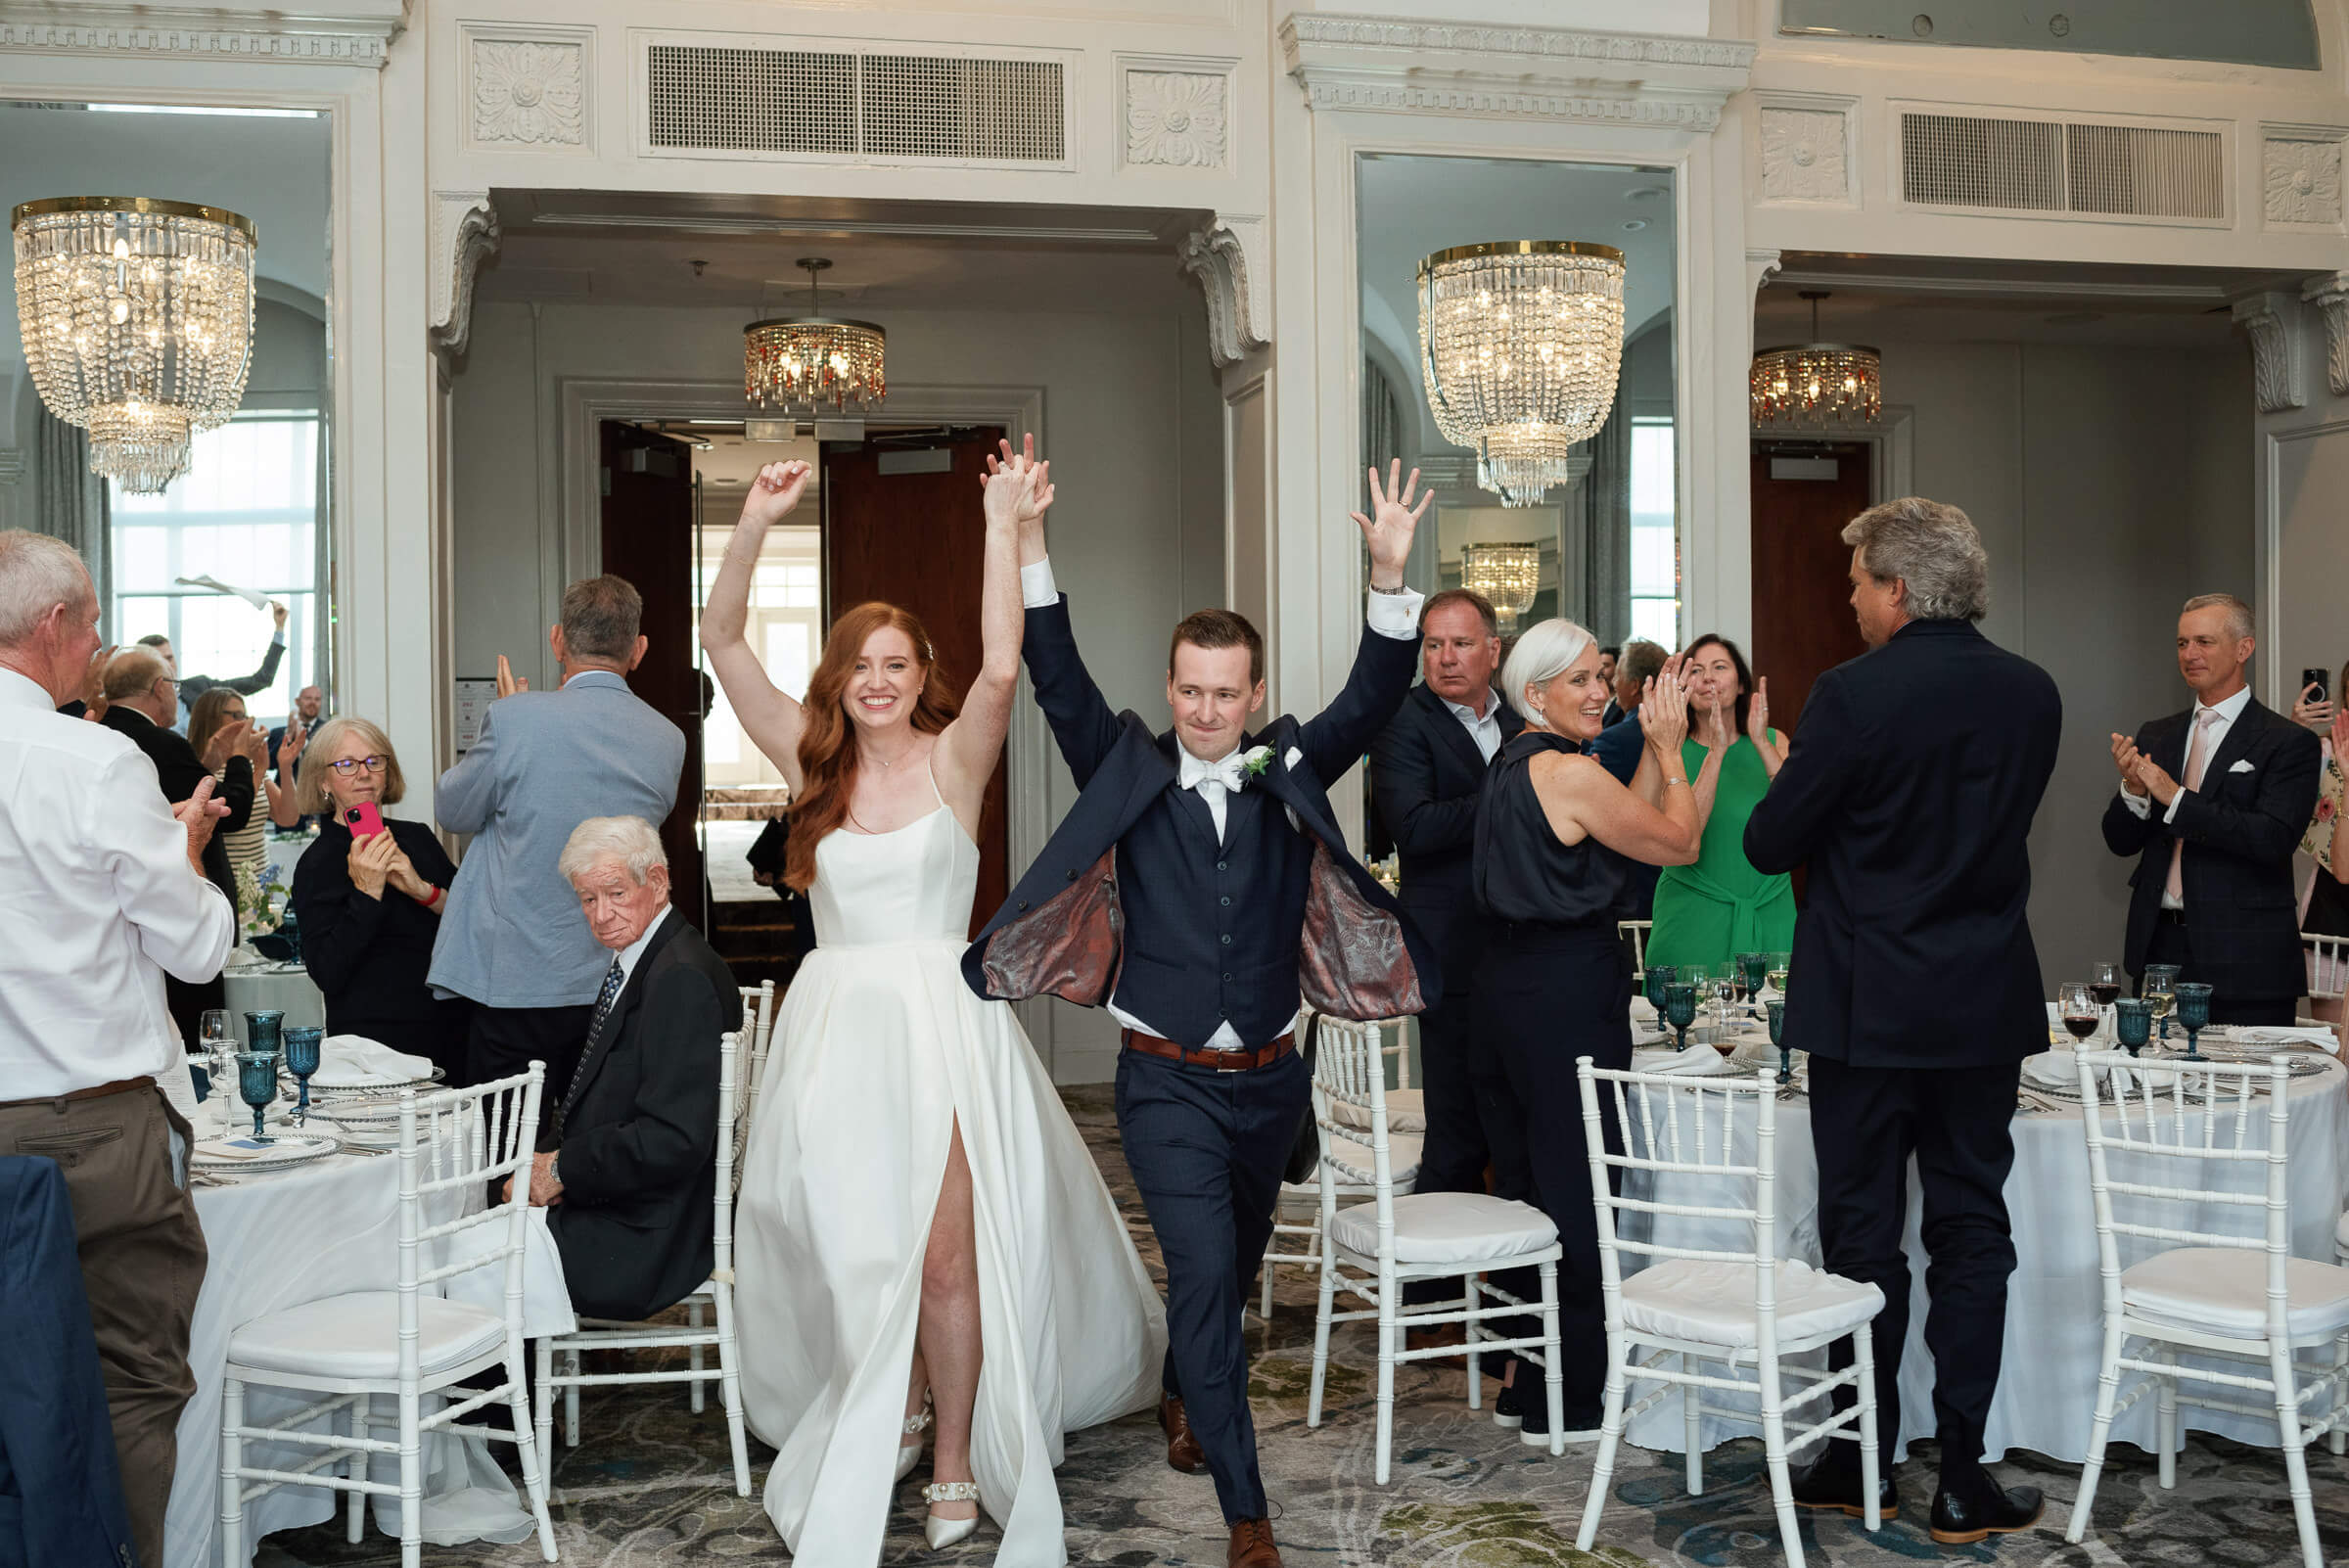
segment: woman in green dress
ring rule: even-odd
[[[1745,858],[1742,842],[1747,819],[1785,759],[1788,743],[1768,724],[1767,685],[1755,682],[1741,651],[1725,637],[1701,636],[1681,656],[1682,681],[1688,694],[1690,732],[1682,750],[1688,777],[1713,776],[1712,789],[1697,785],[1695,794],[1703,834],[1699,859],[1692,865],[1664,867],[1655,894],[1652,931],[1644,952],[1650,964],[1722,966],[1741,953],[1791,950],[1796,913],[1789,877],[1761,874]],[[1722,753],[1718,769],[1704,769],[1710,752]]]

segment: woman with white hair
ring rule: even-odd
[[[1600,653],[1589,633],[1569,621],[1549,619],[1523,634],[1503,667],[1500,691],[1527,724],[1499,753],[1479,799],[1471,886],[1494,934],[1477,967],[1472,1029],[1497,1046],[1524,1132],[1533,1191],[1499,1194],[1532,1202],[1553,1220],[1564,1251],[1557,1277],[1564,1430],[1569,1441],[1595,1440],[1600,1422],[1606,1347],[1596,1228],[1576,1070],[1578,1056],[1614,1070],[1630,1065],[1632,975],[1614,925],[1634,862],[1682,866],[1697,858],[1703,832],[1696,798],[1682,762],[1688,705],[1673,669],[1647,682],[1639,713],[1645,749],[1629,788],[1582,751],[1599,733],[1610,693],[1600,674]],[[1541,1376],[1512,1355],[1494,1417],[1529,1445],[1546,1447],[1550,1431]],[[1497,1276],[1495,1283],[1528,1300],[1539,1297],[1539,1281],[1531,1268]],[[1721,753],[1709,750],[1698,783],[1710,787]],[[1610,1150],[1621,1146],[1610,1113],[1603,1124]],[[1539,1332],[1529,1318],[1504,1331],[1517,1336]]]

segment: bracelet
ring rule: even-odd
[[[431,887],[431,896],[427,899],[419,900],[422,906],[428,910],[436,908],[443,899],[445,890],[436,885]]]
[[[1404,584],[1391,588],[1383,588],[1372,582],[1369,587],[1371,592],[1393,596],[1401,596],[1411,592],[1407,584]]]

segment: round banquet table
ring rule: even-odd
[[[283,1027],[309,1026],[325,1028],[327,1021],[322,992],[301,965],[255,961],[249,947],[239,947],[236,954],[238,961],[223,969],[224,1005],[231,1015],[231,1027],[241,1048],[249,1042],[245,1014],[252,1011],[276,1010],[284,1013]]]
[[[218,1563],[219,1446],[223,1374],[228,1339],[239,1325],[266,1314],[343,1292],[394,1288],[397,1281],[397,1158],[338,1153],[281,1172],[241,1174],[228,1185],[195,1184],[192,1190],[210,1256],[192,1320],[190,1358],[197,1387],[177,1426],[177,1463],[166,1517],[166,1568],[249,1568],[250,1562]],[[472,1540],[518,1542],[533,1533],[531,1518],[482,1441],[440,1438],[427,1441],[423,1527],[425,1540],[442,1545]],[[325,1522],[342,1511],[345,1495],[321,1488],[283,1487],[246,1503],[247,1549],[273,1532]],[[254,1387],[248,1392],[248,1419],[258,1425],[276,1420],[305,1402],[296,1391]],[[311,1456],[311,1451],[248,1444],[248,1463]],[[397,1538],[397,1498],[374,1499],[376,1527]],[[195,1124],[200,1137],[214,1130],[208,1114]]]
[[[2096,1405],[2101,1344],[2101,1288],[2082,1109],[2019,1111],[2013,1123],[2015,1161],[2004,1190],[2018,1264],[2009,1278],[2002,1374],[1986,1424],[1986,1459],[2019,1448],[2070,1463],[2084,1461]],[[2329,1060],[2322,1073],[2291,1080],[2288,1094],[2288,1209],[2293,1256],[2329,1262],[2349,1181],[2343,1143],[2349,1136],[2349,1071]],[[1817,1171],[1809,1101],[1798,1095],[1775,1103],[1774,1199],[1780,1254],[1819,1266]],[[1904,1242],[1911,1274],[1911,1306],[1901,1374],[1901,1458],[1911,1438],[1934,1435],[1932,1358],[1924,1347],[1926,1253],[1920,1239],[1922,1201],[1912,1161],[1908,1176]],[[1626,1238],[1686,1247],[1751,1250],[1751,1223],[1687,1217],[1622,1214],[1618,1224]],[[1623,1194],[1680,1206],[1751,1205],[1751,1183],[1679,1174],[1626,1172]],[[1680,1453],[1686,1446],[1681,1400],[1669,1396],[1633,1422],[1626,1437],[1642,1448]],[[2269,1448],[2277,1444],[2276,1424],[2231,1413],[2180,1407],[2180,1425]],[[2117,1417],[2111,1439],[2154,1451],[2155,1401],[2145,1398]],[[2195,1180],[2211,1185],[2265,1182],[2261,1168],[2209,1165]],[[2234,1232],[2259,1212],[2214,1208],[2191,1219],[2197,1228]],[[1707,1414],[1699,1429],[1705,1448],[1760,1430]],[[2119,1237],[2123,1268],[2163,1245]],[[1738,1129],[1737,1157],[1750,1165],[1757,1145],[1750,1118]],[[1617,1254],[1627,1274],[1648,1260],[1629,1252]],[[2182,1184],[2187,1167],[2165,1161],[2171,1184]],[[1714,1392],[1716,1403],[1752,1407],[1753,1401]],[[2218,1136],[2232,1138],[2234,1114],[2223,1111]],[[1658,1385],[1633,1385],[1634,1400]]]

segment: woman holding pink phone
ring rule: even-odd
[[[291,899],[302,936],[302,962],[325,995],[328,1033],[360,1035],[399,1051],[429,1058],[455,1078],[464,1066],[464,1002],[436,999],[426,983],[434,943],[455,869],[429,824],[383,817],[379,807],[399,802],[405,784],[390,740],[376,725],[357,717],[335,717],[320,725],[306,745],[297,801],[301,813],[324,815],[324,826],[296,868]]]

